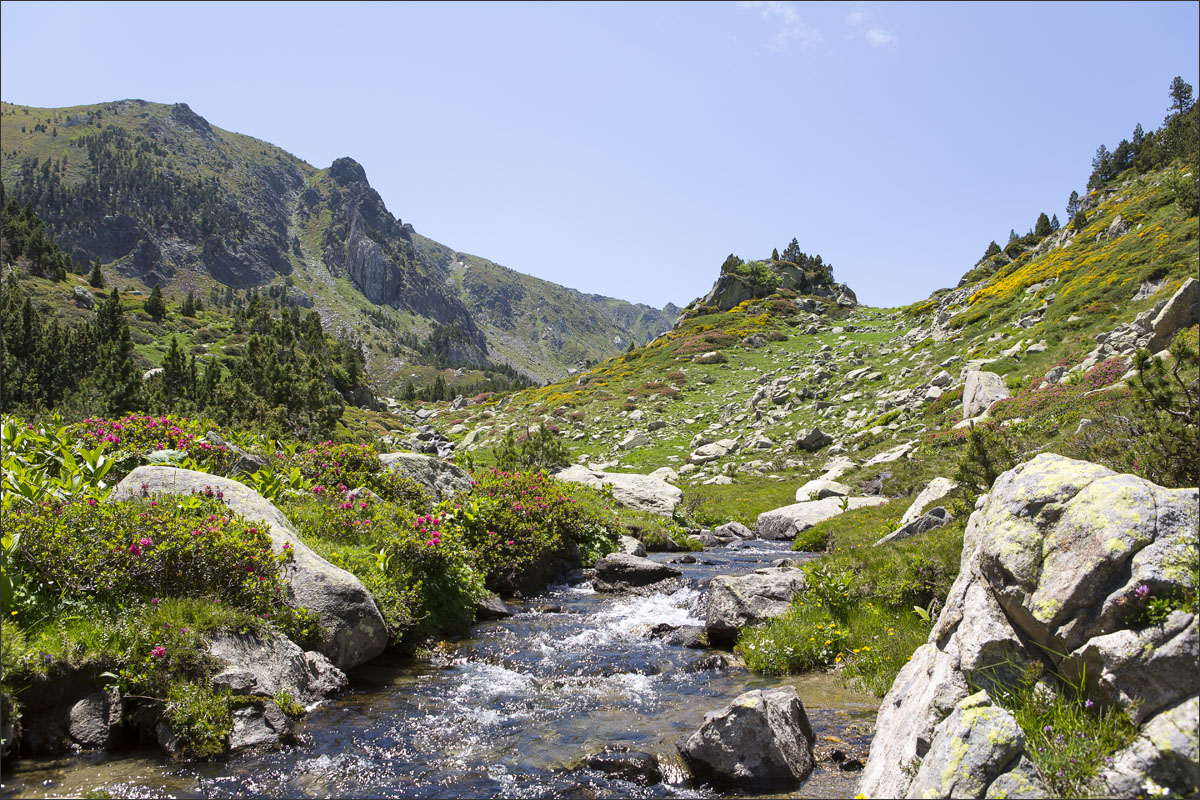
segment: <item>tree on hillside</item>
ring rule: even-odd
[[[782,260],[790,262],[798,265],[803,254],[799,247],[798,240],[794,237],[785,249],[782,255]]]
[[[1052,231],[1050,219],[1043,211],[1037,219],[1036,225],[1034,231],[1034,235],[1041,237],[1048,236]]]
[[[1056,214],[1051,217],[1050,224],[1051,232],[1056,232],[1060,229],[1061,225],[1058,219]]]
[[[1172,101],[1172,106],[1168,109],[1172,111],[1177,115],[1181,115],[1189,110],[1192,106],[1194,102],[1193,91],[1193,87],[1184,81],[1181,76],[1176,76],[1172,82],[1169,91]]]
[[[745,263],[740,257],[730,253],[721,266],[721,274],[734,272]]]
[[[995,255],[1000,253],[1001,249],[997,243],[993,239],[990,243],[981,260],[985,260],[990,258]]]
[[[195,299],[193,293],[189,291],[181,305],[181,315],[185,317],[194,317],[196,312]]]
[[[91,271],[88,277],[88,281],[91,286],[95,288],[101,289],[105,288],[105,280],[102,272],[99,258],[96,258]]]
[[[1018,234],[1016,233],[1015,229],[1010,229],[1010,233],[1008,237],[1008,243],[1011,243],[1019,238]]]
[[[163,297],[160,285],[156,283],[144,304],[144,308],[154,321],[161,321],[166,314],[166,306]]]
[[[1073,190],[1070,195],[1066,208],[1068,218],[1073,218],[1078,213],[1080,205],[1080,200],[1078,192]]]
[[[776,248],[774,249],[773,249],[771,258],[775,261],[778,261],[780,257],[777,248]]]

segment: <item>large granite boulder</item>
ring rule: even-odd
[[[554,472],[552,476],[559,480],[580,483],[595,489],[610,486],[615,500],[622,505],[634,509],[669,516],[683,499],[683,491],[663,479],[649,475],[626,473],[615,473],[592,470],[581,465],[576,465]]]
[[[758,624],[786,613],[792,600],[805,586],[805,577],[802,571],[785,566],[778,568],[764,568],[745,575],[718,575],[711,579],[707,595],[706,632],[710,643],[717,645],[731,645],[742,628]]]
[[[1158,714],[1144,725],[1138,737],[1129,745],[1113,757],[1111,766],[1100,774],[1097,784],[1097,794],[1120,797],[1153,796],[1161,793],[1161,787],[1190,787],[1193,794],[1200,785],[1200,735],[1197,728],[1200,717],[1200,699],[1192,697],[1183,702]]]
[[[808,481],[797,489],[795,496],[796,502],[805,502],[833,497],[844,497],[852,495],[853,489],[847,485],[834,481],[817,478]]]
[[[1151,321],[1152,335],[1147,347],[1153,354],[1167,347],[1178,330],[1200,323],[1200,282],[1195,278],[1191,277],[1186,280]]]
[[[1157,784],[1184,795],[1200,788],[1174,754],[1196,738],[1175,740],[1176,717],[1200,694],[1200,646],[1195,609],[1179,608],[1150,625],[1144,614],[1151,597],[1179,597],[1196,590],[1193,564],[1197,547],[1198,490],[1167,489],[1131,475],[1120,475],[1098,465],[1043,453],[1001,475],[978,503],[965,532],[960,572],[927,641],[901,670],[879,709],[875,740],[858,791],[870,797],[944,796],[929,767],[929,781],[916,786],[911,765],[940,764],[953,749],[993,764],[1004,759],[979,751],[950,729],[962,729],[962,716],[952,714],[973,688],[1013,682],[1024,666],[1047,664],[1070,681],[1085,681],[1089,697],[1122,710],[1142,726],[1142,735],[1104,778],[1113,786],[1140,786],[1154,774],[1169,782]],[[988,795],[1025,790],[1029,770],[1021,766],[1022,751],[1013,764],[983,789]],[[980,785],[991,772],[973,772]]]
[[[412,478],[429,491],[435,502],[448,499],[459,492],[470,490],[471,479],[468,473],[456,465],[438,457],[407,452],[395,452],[379,455],[380,460],[386,468]]]
[[[967,374],[964,387],[963,400],[963,418],[973,418],[985,412],[994,402],[1011,396],[1003,377],[994,373],[975,370],[970,370]]]
[[[754,690],[741,695],[722,710],[708,713],[702,726],[679,746],[679,751],[695,776],[702,781],[718,785],[761,791],[794,789],[813,769],[812,743],[814,736],[803,706],[794,687],[787,686],[769,690]]]
[[[596,563],[595,568],[594,588],[600,592],[625,592],[639,589],[682,576],[681,571],[667,565],[623,552],[616,552],[605,556]]]
[[[790,540],[800,533],[823,521],[839,515],[846,510],[887,503],[886,499],[877,497],[857,498],[829,497],[824,499],[793,504],[762,513],[756,519],[755,531],[758,538],[770,540]]]
[[[116,487],[111,499],[116,501],[161,494],[187,495],[204,492],[206,488],[221,492],[225,503],[232,512],[267,526],[274,552],[282,553],[286,544],[294,555],[283,569],[289,588],[289,603],[319,614],[324,635],[317,649],[339,669],[347,670],[381,655],[389,640],[386,625],[372,597],[357,577],[323,559],[302,542],[295,528],[275,506],[252,489],[232,479],[179,468],[159,466],[139,466],[127,475]]]

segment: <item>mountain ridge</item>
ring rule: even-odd
[[[52,109],[3,104],[3,179],[6,191],[31,204],[82,272],[96,260],[120,276],[180,293],[204,291],[217,285],[246,289],[283,282],[296,302],[317,308],[325,320],[364,339],[391,342],[399,330],[425,340],[439,325],[457,329],[462,334],[443,355],[451,364],[482,370],[494,359],[544,382],[648,340],[674,323],[674,313],[617,299],[575,292],[570,314],[555,313],[566,305],[554,303],[539,313],[527,304],[516,306],[517,318],[476,320],[493,306],[486,287],[503,283],[525,295],[575,291],[474,256],[469,256],[417,233],[413,225],[393,216],[358,162],[344,156],[322,170],[272,144],[213,126],[184,102],[172,105],[128,100]],[[395,390],[401,365],[368,354],[385,390]],[[473,277],[465,284],[450,266],[462,260]],[[375,309],[363,307],[355,291]]]

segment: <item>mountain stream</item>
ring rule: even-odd
[[[98,789],[113,797],[513,797],[716,797],[722,794],[688,782],[675,746],[699,727],[706,712],[719,709],[746,690],[789,684],[796,686],[818,739],[831,736],[865,746],[879,700],[841,687],[837,676],[819,673],[779,678],[760,676],[727,663],[716,652],[670,645],[648,633],[653,626],[703,626],[703,593],[697,585],[716,574],[745,573],[786,555],[786,543],[750,541],[696,553],[696,563],[675,563],[685,580],[645,597],[596,594],[588,583],[556,586],[521,608],[515,617],[476,624],[468,637],[441,643],[429,658],[381,658],[352,673],[352,688],[313,709],[299,727],[307,744],[210,763],[174,763],[151,750],[24,760],[6,764],[0,796],[79,796]],[[664,782],[645,787],[586,767],[588,758],[611,744],[658,755]],[[813,774],[790,797],[853,797],[859,772],[841,772],[833,762],[819,761]],[[660,553],[653,560],[677,562],[682,554]]]

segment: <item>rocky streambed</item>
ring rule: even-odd
[[[709,549],[693,557],[663,553],[652,557],[681,571],[682,577],[632,593],[598,594],[590,582],[558,586],[519,608],[516,616],[477,624],[469,637],[440,644],[427,659],[379,658],[351,672],[352,688],[312,710],[298,730],[305,744],[272,752],[242,755],[223,762],[177,764],[152,751],[18,761],[4,768],[2,796],[76,796],[99,790],[115,797],[345,796],[350,797],[707,797],[720,793],[690,780],[675,747],[701,726],[706,713],[723,707],[748,690],[795,686],[815,733],[816,768],[792,797],[853,796],[860,773],[852,769],[854,753],[865,753],[878,699],[844,689],[833,674],[771,678],[747,672],[729,652],[701,648],[696,638],[705,621],[704,586],[714,575],[747,573],[784,556],[787,544],[754,540]]]

